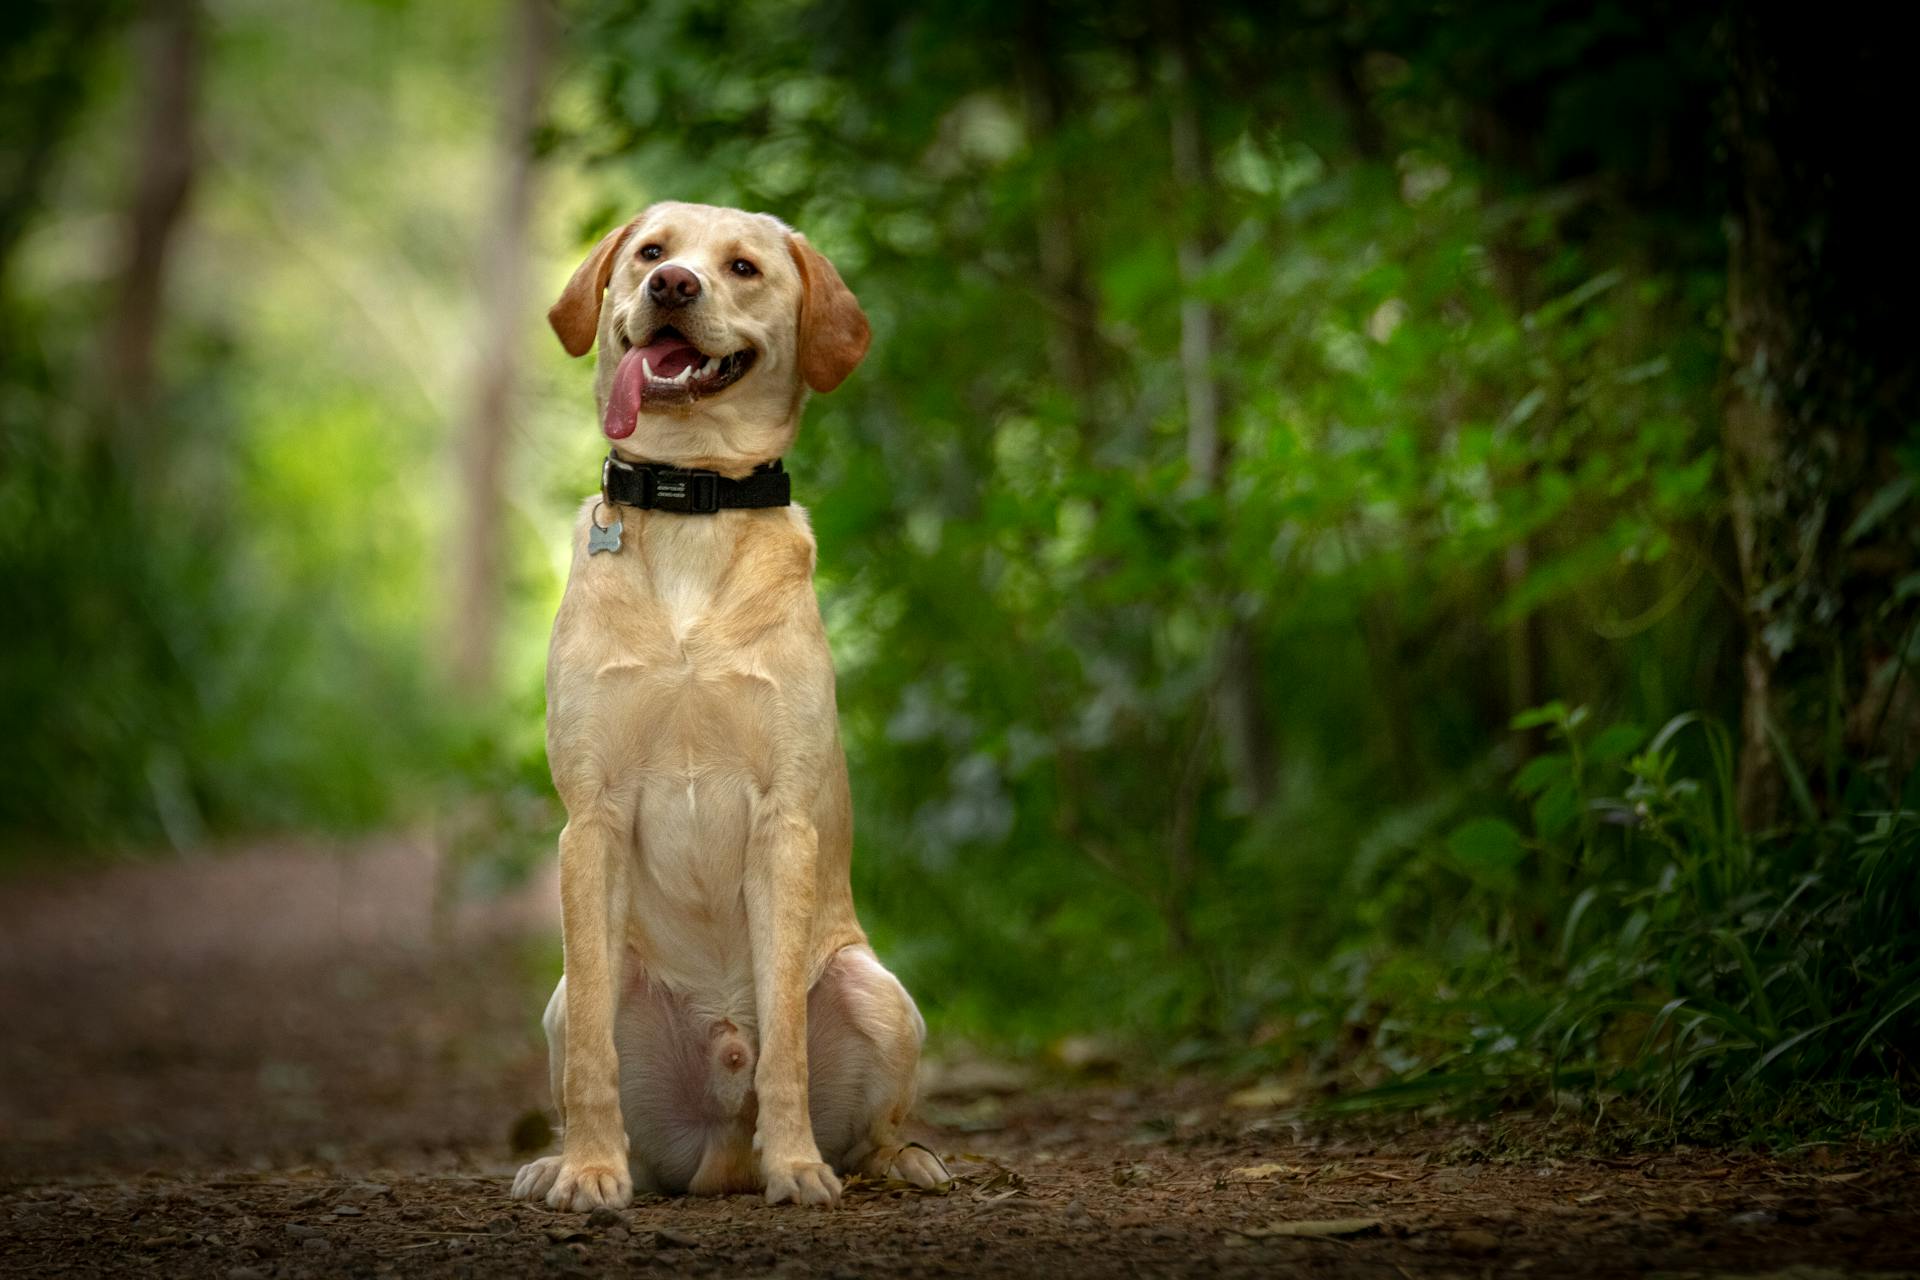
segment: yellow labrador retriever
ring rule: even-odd
[[[897,1176],[928,1187],[946,1177],[935,1156],[901,1139],[925,1027],[907,991],[876,959],[856,918],[850,892],[851,810],[829,651],[811,580],[816,548],[804,510],[790,504],[780,459],[794,440],[808,390],[829,392],[851,374],[870,342],[867,318],[833,266],[801,236],[766,214],[663,202],[606,236],[573,275],[548,317],[570,355],[601,348],[595,390],[610,450],[599,497],[586,502],[576,523],[570,576],[552,633],[547,682],[549,762],[569,819],[559,841],[565,973],[545,1013],[553,1093],[564,1131],[562,1153],[523,1166],[512,1195],[572,1211],[629,1204],[634,1190],[711,1194],[762,1191],[770,1203],[834,1204],[842,1190],[835,1171]]]

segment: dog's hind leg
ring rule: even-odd
[[[908,992],[865,945],[855,945],[838,951],[808,995],[809,1106],[815,1137],[824,1158],[840,1172],[902,1179],[925,1188],[947,1182],[949,1173],[932,1152],[904,1141],[901,1131],[914,1099],[917,1066],[926,1029]]]

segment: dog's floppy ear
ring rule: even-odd
[[[799,322],[799,368],[809,388],[826,394],[842,383],[867,353],[872,334],[865,314],[833,265],[797,232],[789,236],[789,251],[800,273],[803,290]]]
[[[558,299],[548,312],[548,319],[568,354],[577,357],[585,354],[593,347],[599,323],[602,300],[610,278],[617,252],[641,220],[637,217],[606,235],[573,273]]]

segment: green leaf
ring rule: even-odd
[[[1709,451],[1686,465],[1656,474],[1653,479],[1656,502],[1664,510],[1671,510],[1696,502],[1705,491],[1713,477],[1717,461],[1716,455]]]
[[[1878,490],[1864,505],[1844,535],[1844,542],[1850,544],[1859,540],[1869,533],[1902,505],[1912,493],[1920,476],[1909,473],[1897,477]]]
[[[1534,802],[1531,813],[1536,832],[1543,840],[1553,841],[1563,837],[1573,826],[1579,813],[1579,797],[1570,780],[1563,780],[1548,787]]]
[[[1544,705],[1524,710],[1515,715],[1510,723],[1512,729],[1523,729],[1562,724],[1567,720],[1568,713],[1566,705],[1558,699]]]
[[[1453,830],[1445,840],[1447,849],[1461,869],[1476,881],[1490,888],[1505,888],[1513,885],[1515,871],[1525,855],[1525,846],[1519,832],[1508,823],[1498,818],[1483,817],[1470,820]]]
[[[1645,736],[1644,730],[1636,725],[1624,723],[1611,726],[1597,735],[1587,747],[1589,758],[1598,763],[1608,763],[1625,758],[1639,747]]]
[[[1538,756],[1528,762],[1518,773],[1511,784],[1511,789],[1516,795],[1527,796],[1534,795],[1553,783],[1565,780],[1569,776],[1570,759],[1566,754],[1555,752]]]

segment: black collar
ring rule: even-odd
[[[692,514],[711,514],[721,509],[785,507],[791,504],[790,480],[779,459],[760,465],[742,479],[732,479],[712,470],[688,469],[655,463],[629,463],[610,452],[603,464],[602,493],[606,502],[640,509]]]

